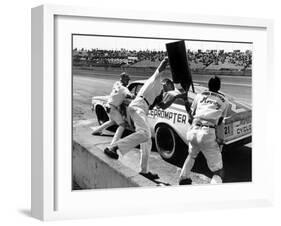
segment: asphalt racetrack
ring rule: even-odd
[[[110,93],[113,83],[119,79],[117,72],[99,72],[79,71],[73,70],[73,119],[74,123],[81,120],[96,119],[96,115],[92,113],[90,106],[91,106],[91,98],[94,96],[100,96],[107,95]],[[235,149],[231,149],[223,152],[223,157],[225,172],[225,178],[226,182],[247,182],[252,181],[252,148],[250,143],[246,145]],[[252,94],[251,96],[252,88],[252,82],[250,77],[224,76],[220,76],[222,83],[221,91],[231,95],[250,106],[252,103]],[[207,176],[211,175],[203,156],[199,154],[193,169],[194,172],[203,174]],[[206,87],[209,76],[205,75],[193,75],[193,79],[194,83],[198,83]],[[143,77],[131,75],[131,81],[142,79],[147,79]],[[177,166],[181,167],[182,163],[178,163]]]

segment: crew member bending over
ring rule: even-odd
[[[151,133],[150,128],[147,117],[149,109],[153,104],[157,96],[161,95],[162,90],[161,77],[161,73],[165,68],[168,62],[167,56],[160,64],[154,73],[144,84],[138,93],[136,97],[129,105],[127,111],[133,122],[135,127],[135,132],[128,136],[119,140],[114,144],[107,147],[104,151],[110,158],[118,159],[117,148],[123,154],[127,153],[133,148],[140,144],[141,149],[140,170],[140,174],[150,179],[159,179],[158,175],[153,173],[149,172],[148,162],[151,150],[152,142],[151,137]]]
[[[125,99],[126,98],[132,98],[135,96],[128,90],[127,86],[129,82],[130,78],[129,75],[124,72],[120,74],[120,81],[115,82],[113,86],[112,91],[109,96],[108,103],[107,101],[106,107],[109,113],[109,121],[106,122],[100,126],[96,127],[94,130],[92,134],[94,135],[99,134],[105,129],[115,124],[119,125],[118,126],[118,127],[113,138],[111,142],[111,144],[115,143],[116,141],[120,139],[125,129],[125,123],[122,115],[120,112],[120,106]]]
[[[191,184],[192,182],[190,175],[191,170],[194,164],[196,158],[200,151],[202,152],[206,159],[209,168],[213,173],[211,183],[222,183],[224,173],[223,170],[223,165],[221,151],[216,135],[216,128],[223,120],[226,115],[229,103],[226,99],[222,94],[218,92],[221,86],[221,82],[219,78],[215,76],[211,78],[208,83],[209,91],[205,91],[197,95],[194,100],[191,107],[194,118],[190,129],[187,133],[187,141],[189,141],[189,154],[185,162],[181,171],[179,182],[180,185]]]

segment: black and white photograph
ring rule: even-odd
[[[2,50],[1,113],[2,148],[1,225],[38,225],[42,222],[64,226],[87,225],[123,226],[154,225],[168,226],[175,225],[225,225],[229,226],[246,225],[280,225],[281,200],[280,127],[281,68],[278,64],[281,60],[281,16],[278,1],[259,1],[257,5],[250,1],[237,0],[231,3],[222,0],[206,1],[155,1],[147,0],[136,2],[128,0],[110,1],[60,1],[11,0],[3,2],[1,17],[4,31],[1,37]]]
[[[73,147],[72,156],[73,190],[134,187],[215,184],[252,181],[252,147],[251,143],[252,111],[252,43],[244,43],[208,40],[191,40],[157,39],[141,37],[125,37],[72,34],[72,92]]]

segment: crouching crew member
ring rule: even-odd
[[[124,72],[120,74],[120,81],[115,82],[113,86],[112,91],[109,96],[108,103],[107,101],[106,107],[109,114],[109,121],[106,122],[100,126],[96,127],[93,132],[92,134],[94,135],[99,134],[105,129],[113,125],[117,124],[119,126],[118,127],[112,140],[111,144],[115,143],[116,141],[120,139],[125,129],[125,122],[121,113],[120,112],[120,106],[125,99],[126,98],[134,98],[134,95],[128,90],[127,86],[129,82],[130,78],[129,75]]]
[[[216,129],[217,125],[221,123],[226,115],[229,104],[224,95],[218,92],[221,86],[221,82],[219,78],[215,76],[209,79],[208,85],[209,91],[205,91],[197,95],[194,100],[191,107],[192,110],[193,120],[190,130],[187,133],[187,139],[189,142],[189,154],[185,162],[181,171],[179,182],[180,185],[191,184],[192,182],[190,176],[191,170],[195,162],[195,160],[200,151],[202,152],[207,161],[208,167],[213,173],[211,183],[222,183],[224,173],[223,170],[223,165],[221,151],[220,147],[217,141],[216,133]]]

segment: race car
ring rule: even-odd
[[[155,145],[157,150],[163,159],[169,161],[176,161],[185,157],[188,152],[188,147],[186,138],[186,134],[190,127],[188,120],[189,116],[186,112],[183,99],[176,99],[174,103],[168,108],[164,110],[160,108],[155,107],[151,110],[149,110],[148,118],[151,129],[152,135],[155,139]],[[250,106],[237,101],[232,97],[224,93],[223,93],[230,103],[224,127],[224,150],[234,146],[237,147],[244,145],[251,142],[252,111]],[[105,106],[107,102],[108,96],[97,96],[92,98],[92,111],[95,112],[99,125],[110,119],[109,118]],[[128,85],[128,89],[136,96],[138,92],[146,80],[137,80]],[[190,104],[193,100],[197,93],[200,93],[208,89],[198,84],[194,84],[194,92],[189,89],[188,96]],[[134,127],[129,118],[126,118],[129,130],[133,131]],[[184,90],[179,90],[180,92],[184,92]]]

